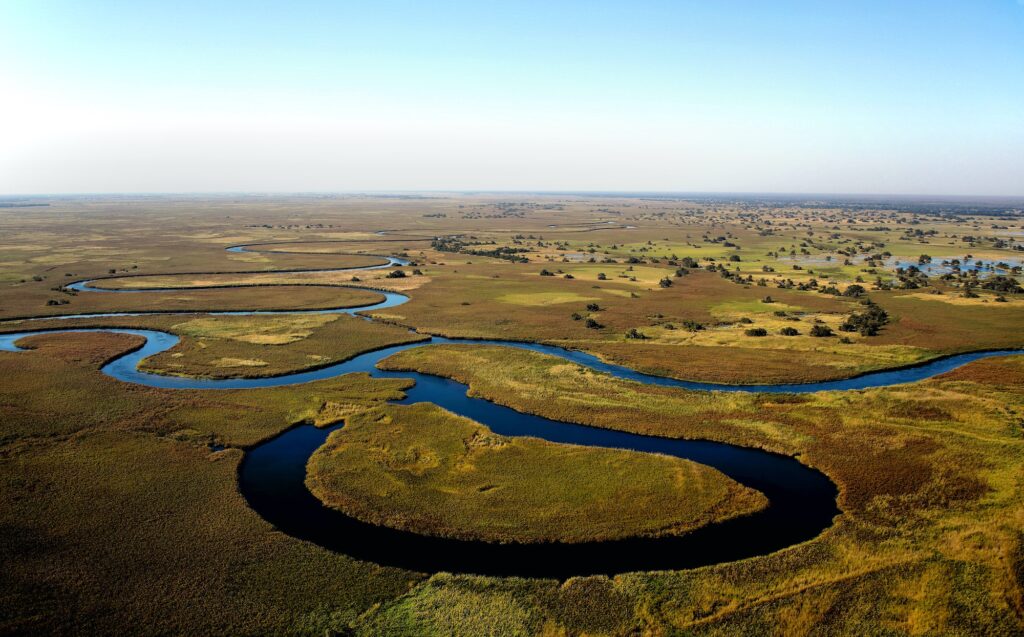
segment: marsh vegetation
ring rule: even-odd
[[[416,573],[355,560],[279,533],[248,508],[235,483],[243,449],[299,423],[346,424],[319,454],[310,478],[326,499],[380,522],[449,536],[556,540],[676,532],[759,505],[755,496],[701,467],[644,454],[579,452],[563,445],[507,439],[432,407],[393,408],[409,383],[354,374],[292,387],[238,391],[168,391],[120,383],[97,372],[102,363],[139,343],[130,337],[85,332],[25,338],[29,352],[0,352],[0,415],[3,633],[112,633],[137,625],[172,633],[541,634],[765,634],[815,631],[832,634],[1019,634],[1022,620],[1024,356],[978,361],[938,378],[899,387],[797,396],[695,392],[617,380],[541,354],[486,346],[439,346],[409,350],[385,362],[389,368],[421,370],[467,382],[474,395],[551,419],[672,438],[707,439],[794,455],[838,483],[843,516],[821,537],[776,553],[689,571],[642,572],[562,581]],[[170,374],[218,377],[277,374],[320,366],[367,350],[432,334],[542,342],[576,348],[646,372],[713,382],[796,382],[839,378],[968,350],[1024,347],[1020,212],[774,202],[469,195],[457,198],[212,198],[201,203],[168,199],[54,200],[46,207],[0,211],[0,318],[99,313],[185,311],[190,314],[0,322],[3,332],[85,325],[157,328],[183,337],[179,347],[146,361],[146,369]],[[379,298],[382,289],[405,291],[409,303],[370,312],[378,320],[316,315],[212,316],[203,311],[356,307]],[[189,288],[141,293],[74,293],[67,284],[95,278],[108,287]],[[379,262],[384,254],[404,257],[411,265],[363,272],[311,272]],[[262,251],[228,252],[226,246],[273,243]],[[477,501],[504,494],[501,506],[479,509]]]
[[[755,511],[767,504],[762,495],[707,467],[667,456],[557,444],[531,438],[509,438],[491,433],[487,428],[427,403],[369,411],[350,418],[310,460],[307,482],[312,492],[327,504],[360,519],[425,534],[497,542],[576,542],[683,533],[706,524]]]

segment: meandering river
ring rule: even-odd
[[[0,351],[18,351],[18,339],[45,332],[97,331],[130,334],[146,338],[142,348],[124,354],[104,365],[100,371],[121,381],[162,388],[211,390],[261,388],[309,382],[362,371],[378,378],[410,378],[416,383],[398,403],[429,402],[481,423],[502,436],[532,436],[553,442],[666,454],[714,467],[738,482],[763,493],[771,504],[760,512],[714,524],[680,536],[583,543],[499,544],[429,537],[361,522],[323,505],[304,486],[308,458],[338,426],[326,429],[300,425],[247,451],[239,469],[239,489],[253,510],[284,533],[357,558],[418,571],[553,577],[688,568],[766,554],[811,539],[830,526],[840,512],[836,506],[837,488],[825,475],[791,458],[755,449],[707,441],[660,438],[566,423],[519,412],[466,394],[467,386],[452,380],[415,372],[390,372],[377,369],[376,363],[402,350],[436,344],[501,345],[549,354],[627,380],[699,391],[804,393],[886,386],[923,380],[981,358],[1021,353],[1014,350],[961,354],[902,369],[876,372],[849,379],[806,384],[741,386],[694,382],[649,375],[601,361],[592,355],[542,344],[433,337],[430,341],[398,345],[359,355],[344,362],[314,370],[253,379],[205,379],[168,376],[139,371],[139,361],[175,346],[179,339],[173,334],[152,330],[118,328],[52,329],[0,334]],[[399,305],[409,300],[406,295],[383,291],[384,301],[364,306],[321,310],[213,312],[228,315],[368,312]],[[68,287],[83,292],[136,293],[158,291],[152,288],[102,289],[93,280],[74,283]],[[408,263],[389,256],[387,264],[321,271],[370,270]],[[129,312],[67,315],[58,318],[138,316]],[[259,249],[242,245],[228,248],[235,252]]]

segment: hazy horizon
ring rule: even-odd
[[[229,3],[126,4],[106,2],[0,2],[0,63],[7,99],[0,103],[0,193],[6,196],[95,194],[368,193],[396,192],[649,193],[1022,198],[1024,191],[1024,1],[1014,0],[831,4],[809,2],[641,3],[519,3],[492,7],[473,3]]]
[[[254,190],[220,191],[181,191],[177,192],[145,191],[50,192],[0,193],[0,202],[39,198],[63,199],[117,197],[167,198],[268,197],[316,197],[341,196],[442,198],[446,196],[499,195],[506,196],[564,196],[625,198],[664,197],[687,199],[707,198],[753,199],[776,198],[800,200],[824,198],[831,202],[856,201],[890,201],[1024,204],[1024,195],[986,195],[918,193],[760,192],[645,190],[541,190],[481,189],[459,190],[452,189],[436,190],[375,190],[353,189],[349,190],[265,191]]]

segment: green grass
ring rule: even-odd
[[[668,456],[555,444],[532,438],[509,438],[493,434],[485,427],[425,402],[411,406],[393,406],[355,415],[312,456],[306,483],[323,502],[365,521],[430,535],[500,542],[575,542],[681,534],[709,523],[763,509],[767,499],[710,468]]]

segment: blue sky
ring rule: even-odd
[[[1024,195],[1024,4],[1016,0],[847,2],[219,2],[0,2],[0,169],[0,193],[476,189],[543,190],[647,190]]]

